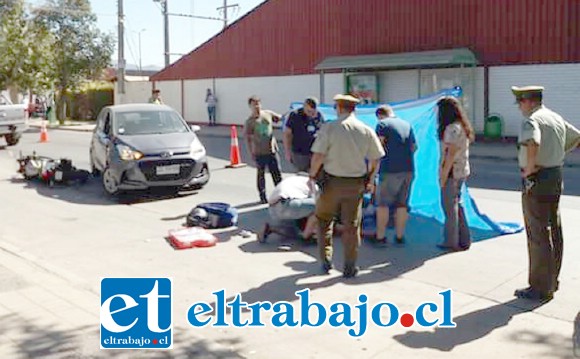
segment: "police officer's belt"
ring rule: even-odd
[[[327,173],[327,176],[331,178],[343,180],[357,180],[364,179],[368,176],[364,175],[359,177],[347,177],[335,176]]]

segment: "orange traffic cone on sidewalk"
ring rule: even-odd
[[[245,163],[241,163],[241,158],[238,138],[237,133],[237,129],[234,124],[231,128],[231,143],[230,160],[230,164],[225,167],[228,168],[236,168],[245,167],[246,165]]]
[[[41,144],[42,143],[48,142],[48,133],[46,123],[47,122],[43,120],[41,123],[40,140]]]

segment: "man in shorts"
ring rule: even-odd
[[[413,131],[409,123],[395,116],[394,112],[390,106],[384,105],[375,110],[379,122],[376,128],[376,132],[384,147],[386,154],[381,160],[378,178],[378,187],[374,190],[377,209],[376,216],[376,242],[383,245],[387,245],[386,231],[390,216],[390,209],[395,208],[395,229],[396,233],[395,240],[398,244],[403,244],[406,224],[408,217],[408,203],[409,193],[414,171],[414,153],[417,148]],[[374,183],[370,185],[374,187]]]

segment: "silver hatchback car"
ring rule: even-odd
[[[205,148],[194,131],[200,129],[197,125],[190,127],[178,113],[168,106],[153,104],[130,104],[104,107],[98,116],[90,147],[90,161],[93,174],[101,174],[103,187],[107,194],[115,195],[122,191],[148,189],[154,187],[191,188],[201,188],[208,182],[210,177]]]

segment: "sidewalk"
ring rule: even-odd
[[[6,242],[0,236],[0,358],[22,359],[39,358],[159,358],[161,353],[154,351],[115,350],[100,350],[99,290],[97,286],[92,287],[83,279],[68,270],[58,268],[23,251]],[[174,325],[174,349],[161,356],[168,358],[188,358],[194,355],[204,358],[228,357],[239,358],[241,357],[226,345],[213,341],[201,334]]]
[[[470,156],[473,158],[512,161],[517,161],[517,152],[515,141],[508,139],[502,142],[489,142],[479,139],[470,147]],[[213,137],[230,138],[230,133],[231,125],[223,125],[211,127],[200,123],[201,130],[197,133],[202,137]],[[92,132],[95,126],[94,122],[70,122],[65,125],[51,128],[54,129],[87,132]],[[566,156],[566,167],[580,167],[580,149],[577,149]],[[29,122],[30,127],[40,128],[42,122],[38,119],[31,119]],[[275,129],[276,138],[280,141],[282,140],[282,134],[280,129]],[[238,138],[243,138],[242,126],[237,125]]]
[[[86,132],[92,132],[95,127],[95,121],[67,121],[65,125],[61,125],[51,126],[47,121],[47,128],[50,129],[67,130],[71,131]],[[32,118],[28,120],[29,127],[34,128],[40,128],[43,120],[39,118]]]

